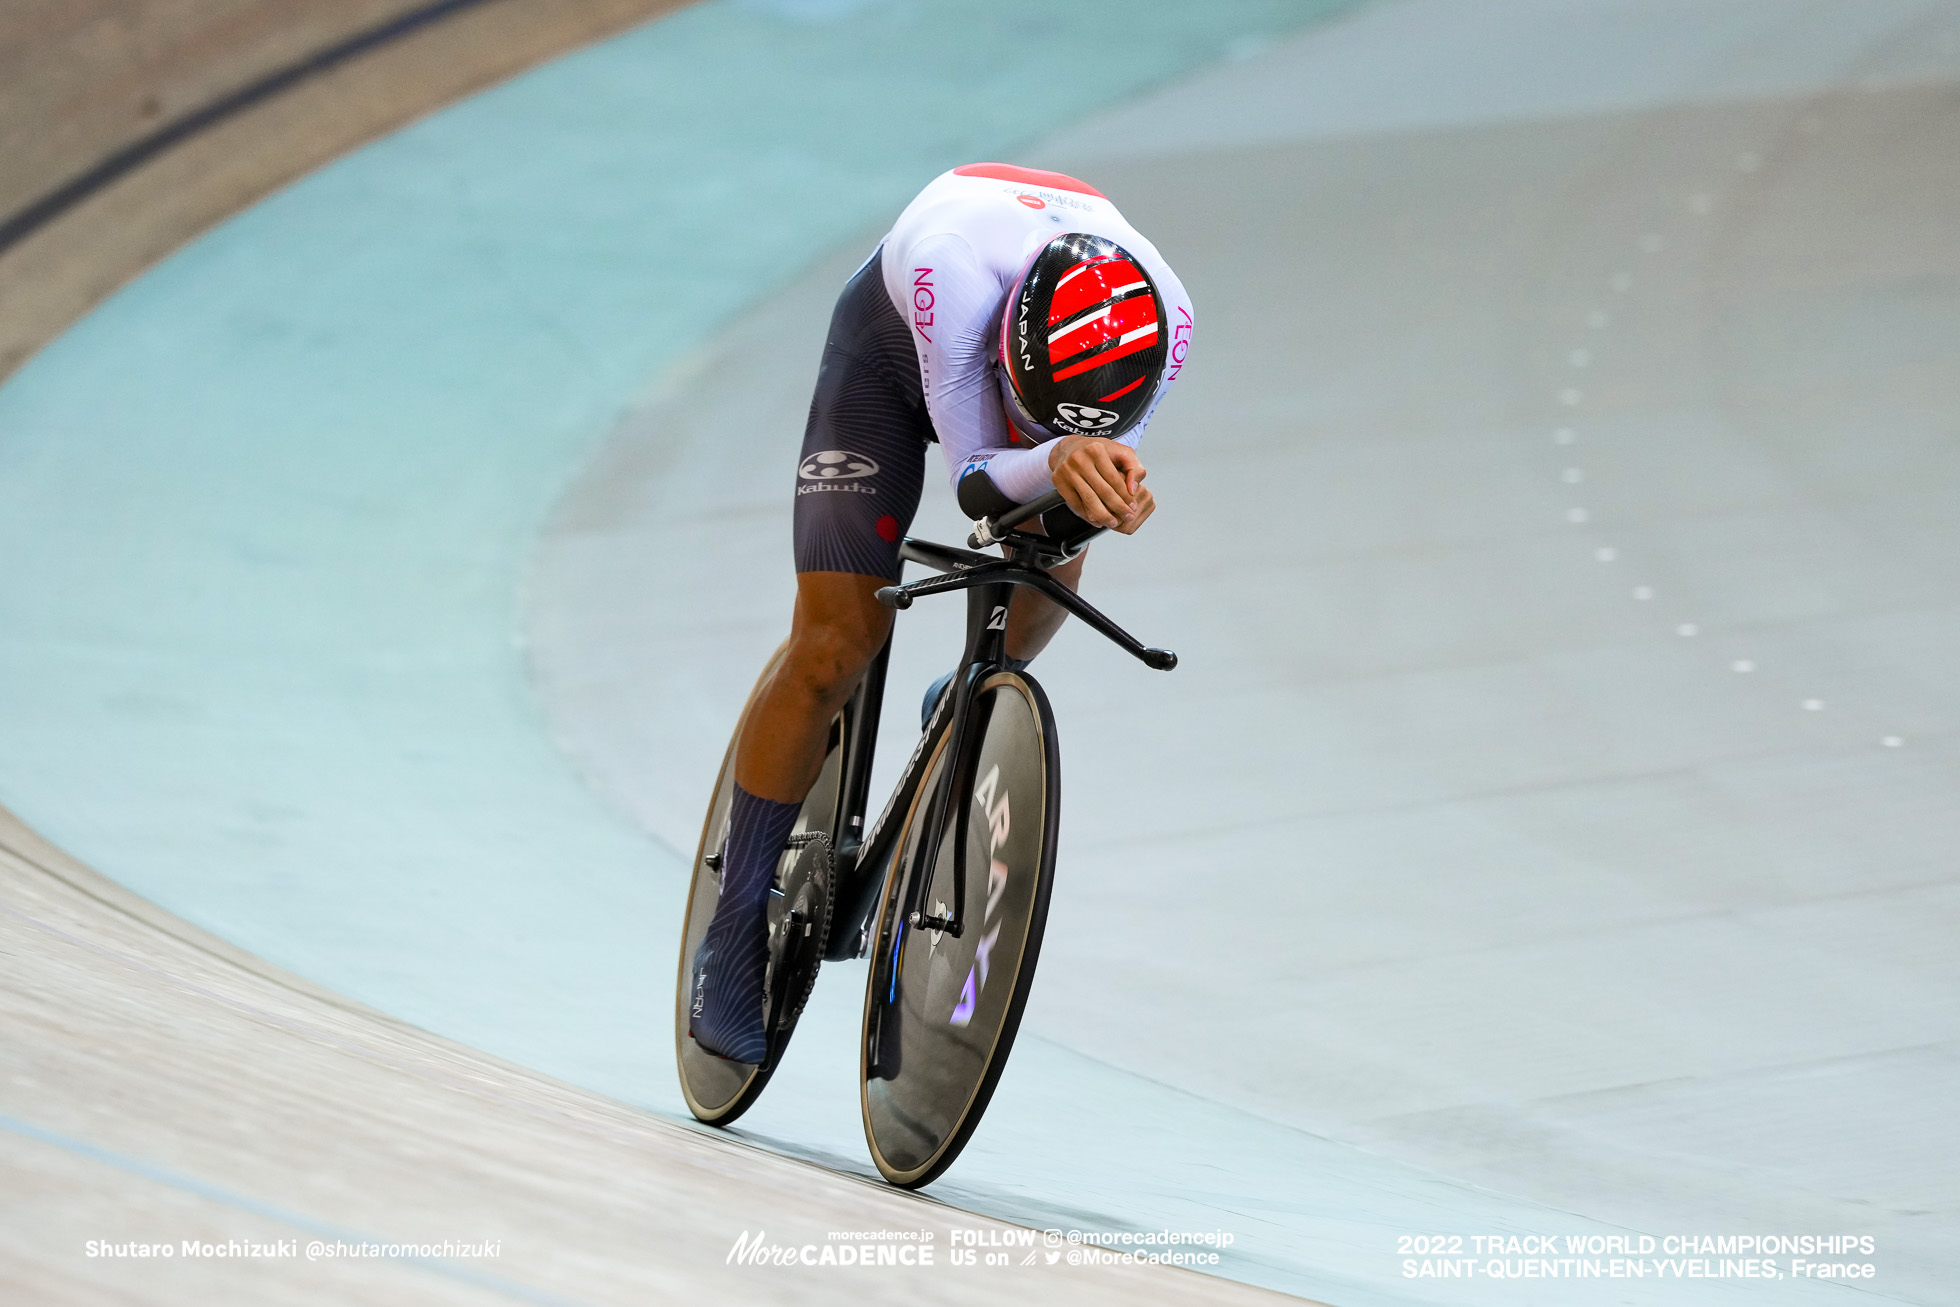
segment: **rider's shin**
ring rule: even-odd
[[[764,1006],[764,976],[767,960],[766,899],[781,855],[801,806],[753,796],[737,784],[733,790],[728,841],[722,863],[721,890],[715,911],[693,961],[690,1031],[704,1049],[735,1061],[756,1064],[763,1062],[767,1046]]]

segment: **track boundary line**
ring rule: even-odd
[[[297,84],[462,11],[479,7],[492,0],[438,0],[344,39],[228,93],[114,151],[98,163],[0,221],[0,255],[79,204],[172,147],[279,94]]]

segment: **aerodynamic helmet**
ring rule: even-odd
[[[1148,412],[1165,366],[1167,347],[1162,298],[1148,274],[1130,254],[1111,240],[1081,232],[1058,236],[1036,252],[1005,300],[1000,333],[999,360],[1007,384],[1003,388],[1026,420],[1054,436],[1074,434],[1116,436],[1131,428]]]

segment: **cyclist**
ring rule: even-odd
[[[760,685],[736,748],[735,781],[718,907],[690,966],[690,1035],[712,1054],[756,1064],[765,1058],[766,900],[778,858],[821,763],[828,726],[889,634],[892,616],[874,594],[900,577],[899,546],[919,502],[928,442],[942,444],[963,513],[978,519],[1058,489],[1080,522],[1131,534],[1155,507],[1135,445],[1185,358],[1194,322],[1189,299],[1164,260],[1099,191],[1064,174],[982,162],[937,177],[912,202],[839,297],[826,340],[796,479],[793,528],[798,587],[789,642]],[[1022,588],[1007,615],[1006,648],[1016,668],[1035,657],[1065,617],[1051,601]],[[1074,589],[1084,558],[1079,555],[1053,572]]]

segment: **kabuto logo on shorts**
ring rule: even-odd
[[[801,462],[798,473],[799,479],[815,481],[832,481],[860,478],[874,475],[879,469],[875,461],[866,456],[843,450],[826,450],[811,454]]]
[[[1062,403],[1057,406],[1058,417],[1064,422],[1086,431],[1095,431],[1114,424],[1120,419],[1120,415],[1112,411],[1075,403]]]

